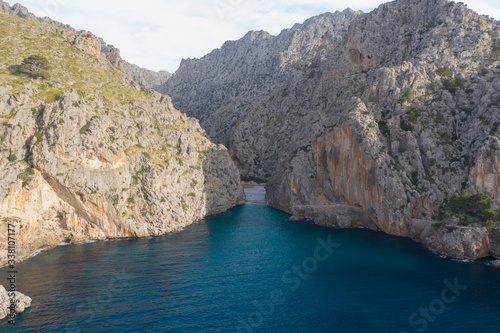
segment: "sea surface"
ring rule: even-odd
[[[413,241],[363,229],[339,230],[317,226],[306,221],[290,223],[288,215],[264,205],[247,204],[217,216],[204,219],[178,232],[154,238],[121,240],[62,246],[41,253],[18,266],[17,289],[33,298],[33,305],[18,317],[15,327],[1,320],[0,332],[358,332],[500,332],[500,269],[489,268],[482,262],[462,262],[439,257]],[[0,271],[1,283],[5,285],[7,270]]]

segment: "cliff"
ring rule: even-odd
[[[16,255],[19,260],[42,248],[51,247],[61,243],[120,237],[159,235],[182,227],[211,214],[216,214],[244,202],[244,194],[239,180],[240,176],[225,147],[212,143],[205,135],[197,120],[187,117],[172,106],[170,98],[139,85],[120,69],[119,52],[110,47],[103,51],[103,43],[96,37],[47,20],[19,18],[22,8],[18,6],[11,8],[1,2],[0,7],[5,13],[0,13],[0,173],[0,267],[6,263],[8,224],[15,224]],[[48,69],[42,74],[27,75],[22,66],[32,54],[48,61]]]
[[[490,255],[499,256],[498,221],[459,217],[450,212],[447,205],[452,196],[467,188],[470,194],[485,193],[490,197],[492,209],[500,208],[499,193],[500,56],[500,22],[467,9],[463,4],[442,0],[399,0],[382,5],[370,13],[346,11],[320,15],[273,36],[265,32],[250,32],[240,40],[228,43],[202,58],[186,60],[158,91],[171,95],[175,105],[197,119],[213,141],[225,144],[243,176],[267,181],[267,200],[271,206],[293,214],[294,219],[307,218],[321,224],[337,227],[364,226],[391,234],[415,238],[434,251],[458,258],[476,258]]]

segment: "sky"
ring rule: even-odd
[[[182,58],[199,58],[219,47],[226,41],[239,39],[251,30],[264,30],[276,36],[282,29],[291,27],[296,23],[301,23],[310,17],[326,12],[333,12],[347,8],[369,12],[385,1],[376,0],[214,0],[56,0],[5,0],[11,5],[20,3],[36,15],[42,17],[48,16],[53,19],[69,25],[76,29],[89,31],[120,49],[122,58],[127,61],[155,71],[166,70],[172,73],[179,67]],[[464,0],[468,8],[500,20],[500,0]]]

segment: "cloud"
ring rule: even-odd
[[[227,40],[233,40],[243,37],[248,30],[264,30],[276,35],[283,29],[304,21],[309,17],[329,11],[342,10],[346,8],[368,12],[384,1],[377,0],[358,0],[354,1],[322,0],[192,0],[167,1],[161,0],[143,0],[139,3],[134,0],[107,1],[97,0],[16,0],[39,16],[47,16],[72,26],[78,30],[88,30],[121,50],[122,57],[128,61],[149,69],[176,71],[182,58],[198,58],[221,46]],[[500,9],[496,0],[468,0],[469,8],[483,14],[488,13],[491,17],[500,18]]]

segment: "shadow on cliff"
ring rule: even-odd
[[[240,181],[240,173],[224,147],[220,145],[204,153],[206,157],[203,163],[204,185],[204,191],[206,198],[206,205],[207,215],[215,215],[223,212],[235,206],[240,205],[245,203],[245,196]]]

